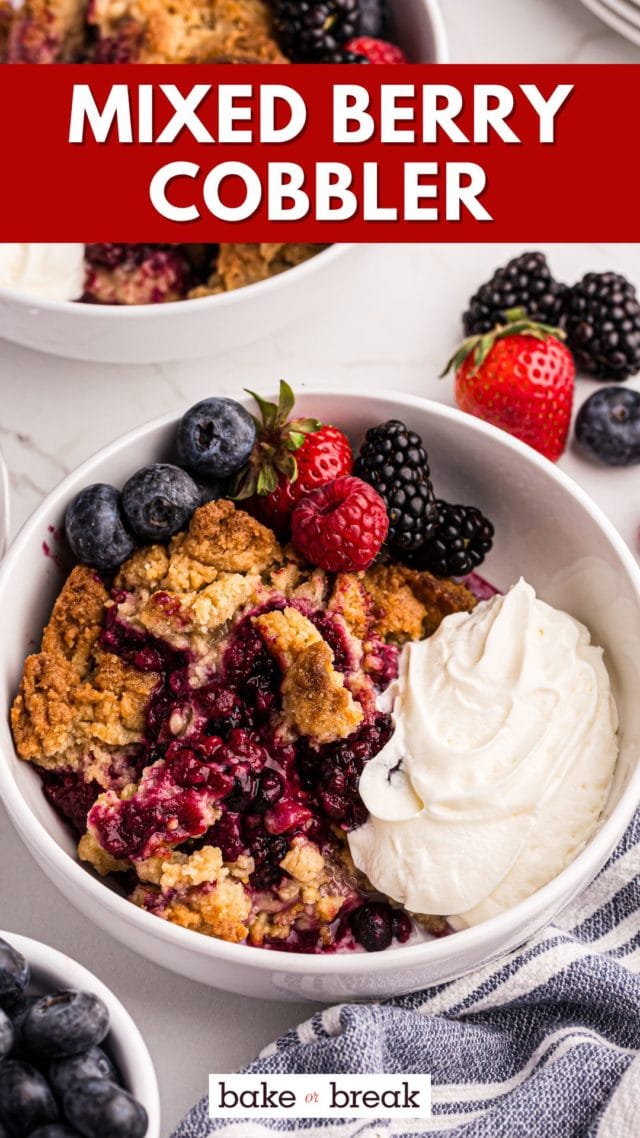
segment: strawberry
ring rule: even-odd
[[[371,64],[394,64],[407,63],[408,59],[401,48],[384,40],[368,36],[359,36],[348,41],[345,45],[345,49],[355,55],[362,56]]]
[[[349,441],[339,429],[310,418],[289,419],[294,406],[294,395],[289,385],[281,381],[278,405],[269,402],[253,392],[249,392],[256,401],[261,412],[261,419],[256,418],[257,439],[247,467],[241,473],[236,489],[235,498],[244,502],[256,517],[282,536],[287,536],[292,512],[297,502],[307,494],[334,479],[352,472],[353,457]]]
[[[553,461],[558,460],[564,449],[570,425],[575,379],[575,365],[572,355],[563,342],[564,332],[549,326],[531,321],[520,308],[506,312],[507,323],[484,335],[475,335],[465,340],[446,368],[444,374],[453,368],[455,372],[455,397],[459,408],[503,429],[528,444]]]

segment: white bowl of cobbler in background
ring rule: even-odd
[[[257,997],[287,999],[340,999],[387,997],[451,979],[518,945],[537,931],[592,880],[621,837],[640,798],[640,656],[640,569],[616,531],[587,495],[551,463],[506,434],[456,410],[418,398],[388,393],[362,398],[326,391],[301,395],[298,411],[341,426],[358,446],[369,426],[389,418],[400,418],[424,437],[438,493],[451,501],[473,502],[494,520],[496,543],[481,572],[501,590],[525,576],[545,601],[572,614],[589,626],[595,643],[603,645],[621,720],[621,750],[610,798],[600,828],[574,862],[549,884],[514,908],[486,922],[443,939],[390,948],[375,954],[356,952],[312,956],[226,943],[173,925],[134,905],[78,862],[74,839],[45,799],[37,770],[16,757],[6,714],[0,729],[0,794],[18,832],[56,888],[102,929],[149,959],[203,983]],[[142,427],[104,449],[74,472],[49,496],[16,538],[0,570],[0,622],[3,632],[0,672],[1,696],[6,712],[15,696],[25,657],[37,645],[65,576],[54,559],[42,557],[42,543],[52,526],[60,528],[66,505],[83,486],[100,480],[120,485],[141,465],[170,455],[178,416]]]
[[[26,958],[31,968],[31,980],[28,992],[36,994],[71,988],[91,992],[101,999],[109,1011],[110,1031],[102,1046],[116,1066],[124,1086],[144,1107],[148,1116],[147,1138],[160,1138],[160,1105],[158,1084],[149,1051],[135,1023],[124,1006],[111,990],[89,970],[70,957],[42,942],[8,931],[0,931],[0,938],[4,939]]]
[[[41,299],[0,287],[0,336],[23,346],[62,357],[111,363],[154,363],[201,357],[261,338],[294,323],[312,309],[332,287],[338,273],[342,278],[355,251],[352,245],[340,244],[324,249],[309,260],[258,283],[221,294],[159,304],[113,306]],[[448,59],[447,37],[437,0],[392,0],[395,37],[413,63],[446,63]]]

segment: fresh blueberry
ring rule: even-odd
[[[24,1021],[29,1010],[39,997],[32,995],[22,994],[6,1007],[7,1014],[12,1022],[14,1035],[13,1050],[13,1058],[31,1058],[23,1037],[23,1029]]]
[[[0,1061],[6,1057],[11,1052],[14,1042],[14,1029],[13,1024],[8,1014],[0,1008]]]
[[[83,489],[68,506],[65,517],[65,529],[68,542],[78,560],[107,572],[115,570],[132,554],[135,544],[125,525],[121,511],[120,496],[115,488],[106,484],[93,484]]]
[[[95,1046],[84,1053],[55,1060],[50,1065],[48,1075],[50,1084],[58,1096],[62,1097],[74,1083],[92,1078],[104,1079],[115,1083],[119,1082],[115,1069],[109,1058],[100,1047]]]
[[[68,1126],[54,1123],[40,1128],[32,1134],[29,1135],[29,1138],[82,1138],[77,1131]]]
[[[611,386],[599,390],[589,397],[578,413],[575,430],[577,441],[583,449],[600,462],[613,466],[625,466],[640,462],[640,394],[632,389]]]
[[[360,0],[360,25],[359,34],[376,38],[386,38],[389,34],[389,13],[387,0]]]
[[[350,923],[353,934],[355,938],[367,952],[377,952],[386,949],[392,943],[392,911],[389,905],[378,902],[372,902],[364,905],[354,911],[351,916]]]
[[[173,465],[157,463],[139,470],[126,483],[122,492],[122,506],[127,521],[134,532],[144,541],[164,541],[185,527],[195,510],[200,504],[200,493],[193,479],[181,468]]]
[[[143,1138],[147,1131],[148,1119],[146,1111],[132,1096],[114,1084],[102,1079],[90,1079],[82,1083],[75,1084],[64,1096],[63,1105],[65,1114],[69,1122],[86,1138]]]
[[[30,969],[25,957],[4,940],[0,938],[0,1006],[6,1006],[16,1000],[26,989],[30,976]]]
[[[208,398],[196,404],[185,413],[179,426],[177,440],[177,451],[180,462],[202,475],[216,479],[224,479],[237,472],[249,460],[256,438],[256,425],[250,413],[234,400],[222,398]]]
[[[15,1060],[6,1060],[0,1064],[0,1119],[14,1138],[24,1138],[32,1134],[33,1130],[46,1124],[57,1121],[59,1114],[55,1100],[46,1080],[36,1069],[28,1064]]]
[[[209,479],[203,478],[195,473],[192,476],[198,488],[200,495],[200,505],[204,505],[211,501],[215,501],[229,496],[230,489],[229,480],[223,479]]]
[[[107,1008],[99,997],[92,993],[73,990],[64,990],[40,997],[24,1017],[23,1036],[26,1044],[33,1054],[45,1059],[53,1059],[85,1052],[105,1038],[109,1028],[109,1017]]]

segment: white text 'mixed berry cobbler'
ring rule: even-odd
[[[174,143],[186,130],[197,143],[283,144],[299,138],[309,121],[308,105],[299,91],[285,84],[195,84],[185,94],[173,84],[113,84],[100,109],[89,84],[73,84],[68,141],[76,144],[86,142],[86,127],[97,143],[105,142],[115,126],[119,143]],[[372,92],[358,83],[337,83],[326,86],[326,96],[331,102],[331,140],[335,145],[375,141],[385,144],[487,143],[493,139],[516,145],[523,140],[507,121],[516,110],[533,113],[539,143],[554,143],[556,134],[556,119],[574,89],[572,84],[558,84],[546,98],[536,84],[520,84],[513,90],[501,84],[477,84],[473,86],[471,107],[460,89],[450,84],[387,83]],[[314,89],[314,103],[323,92]]]

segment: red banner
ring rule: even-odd
[[[215,241],[443,241],[515,241],[526,230],[529,242],[640,241],[635,130],[640,67],[636,66],[227,66],[207,65],[7,66],[0,67],[3,174],[0,186],[0,241]]]

